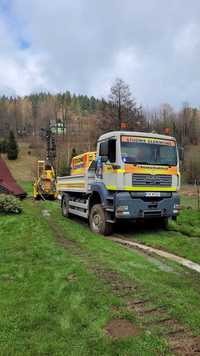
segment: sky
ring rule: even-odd
[[[110,88],[116,78],[122,78],[130,87],[132,92],[138,103],[150,108],[158,107],[161,103],[168,103],[174,107],[179,108],[186,102],[194,106],[200,107],[200,0],[192,0],[90,0],[0,0],[0,95],[26,95],[38,91],[48,91],[54,93],[61,91],[69,90],[77,94],[84,94],[108,98]]]

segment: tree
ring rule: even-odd
[[[2,139],[1,141],[0,139],[0,154],[3,153],[3,154],[7,153],[7,143],[6,139]]]
[[[128,120],[134,116],[137,112],[137,106],[135,101],[133,98],[128,84],[125,83],[122,79],[118,78],[115,81],[115,82],[111,88],[111,93],[109,97],[110,100],[113,106],[117,120],[117,125],[119,129],[120,129],[124,120]]]
[[[188,183],[193,184],[196,182],[194,181],[200,182],[200,166],[199,162],[200,150],[199,146],[191,145],[187,148],[187,150],[185,156],[184,165],[185,175]]]
[[[13,131],[10,131],[7,147],[7,156],[9,160],[16,160],[18,156],[18,147]]]

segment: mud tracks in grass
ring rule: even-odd
[[[155,307],[154,308],[153,301],[147,298],[143,299],[136,299],[137,290],[137,286],[132,283],[133,282],[124,281],[120,275],[113,271],[107,270],[101,267],[96,267],[94,271],[98,278],[102,280],[111,287],[113,293],[118,296],[127,300],[128,300],[126,306],[120,309],[120,308],[113,307],[113,312],[125,311],[132,312],[139,319],[143,330],[148,331],[157,335],[165,338],[168,342],[170,348],[173,353],[178,355],[185,356],[200,355],[200,337],[194,337],[190,331],[168,315],[165,306]],[[122,318],[114,319],[109,322],[105,329],[108,334],[113,337],[124,337],[123,329],[125,324]],[[132,328],[127,325],[127,333],[134,334],[134,330],[138,332],[134,335],[137,336],[140,330],[134,326],[130,321],[127,322],[131,324]],[[115,326],[117,330],[114,330]],[[122,335],[120,336],[120,331]]]
[[[121,307],[117,307],[113,306],[112,312],[117,315],[105,326],[105,332],[111,337],[115,339],[123,337],[139,335],[140,331],[141,330],[130,321],[120,316],[120,312],[124,312],[133,313],[138,319],[140,321],[141,329],[166,339],[173,354],[184,356],[200,355],[200,337],[194,337],[190,330],[168,315],[166,306],[155,307],[154,301],[149,299],[148,296],[144,298],[138,298],[139,294],[143,293],[133,281],[126,280],[118,273],[101,264],[94,260],[94,256],[90,253],[82,246],[77,242],[68,238],[62,231],[61,226],[51,219],[48,219],[49,226],[51,227],[56,242],[76,256],[82,257],[87,269],[91,272],[109,288],[111,289],[113,294],[120,298],[123,298],[123,302],[125,302],[125,306]]]
[[[120,318],[118,318],[110,321],[107,325],[105,329],[106,333],[114,339],[122,338],[127,337],[134,336],[138,336],[140,333],[140,329],[134,326],[129,320]]]
[[[170,318],[167,314],[165,306],[154,308],[150,300],[139,300],[129,301],[127,305],[127,309],[134,311],[138,316],[141,321],[144,328],[159,335],[163,337],[167,340],[171,350],[174,354],[184,356],[200,355],[200,337],[193,336],[189,329],[188,329],[182,325],[174,319]]]
[[[96,266],[94,270],[93,270],[97,277],[101,280],[105,282],[109,285],[112,290],[112,292],[116,295],[120,297],[126,297],[134,294],[136,290],[136,286],[123,280],[119,274],[117,272],[102,268],[103,267],[97,266]]]

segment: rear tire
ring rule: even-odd
[[[69,208],[69,194],[65,194],[62,200],[61,208],[62,210],[62,214],[65,218],[69,218],[70,217]]]
[[[107,222],[106,220],[108,219],[108,213],[104,210],[100,204],[95,204],[92,208],[90,212],[89,218],[89,222],[91,230],[96,233],[101,234],[105,236],[112,234],[113,229],[113,225],[112,224]]]

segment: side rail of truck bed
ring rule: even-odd
[[[90,191],[91,184],[93,183],[95,179],[95,175],[93,171],[89,171],[84,175],[77,175],[71,176],[57,177],[57,190],[59,194],[62,194],[62,192],[66,192],[85,193],[89,193]]]

